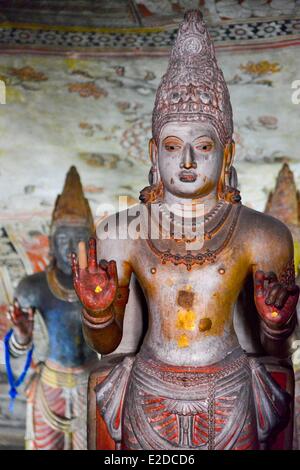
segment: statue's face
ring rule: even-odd
[[[57,268],[64,272],[66,274],[71,274],[71,253],[73,252],[77,253],[78,244],[81,240],[87,242],[90,236],[90,230],[85,226],[60,225],[56,230],[53,236],[52,243]]]
[[[164,125],[161,131],[158,146],[158,166],[161,179],[164,185],[164,189],[175,196],[183,198],[196,198],[206,196],[216,189],[222,168],[224,150],[212,125],[208,123],[202,123],[192,122],[188,123],[182,122],[172,122]]]

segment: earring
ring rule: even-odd
[[[222,171],[218,185],[218,198],[228,202],[235,203],[239,203],[241,200],[240,192],[237,188],[238,183],[236,171],[232,164],[235,151],[235,145],[234,141],[233,141],[225,145]]]
[[[149,142],[149,154],[152,165],[149,172],[148,179],[150,186],[145,187],[140,193],[139,199],[143,203],[154,203],[159,201],[163,199],[164,189],[163,184],[161,180],[159,170],[157,166],[157,159],[152,157],[157,150],[156,143],[152,137]]]

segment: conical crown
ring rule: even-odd
[[[161,129],[165,123],[172,121],[210,121],[214,127],[223,145],[231,141],[233,132],[232,111],[229,94],[222,72],[217,65],[214,48],[200,10],[191,10],[186,13],[183,21],[179,28],[178,34],[172,49],[167,72],[163,77],[157,92],[153,113],[152,130],[154,138],[158,140]]]
[[[72,166],[68,171],[62,193],[57,197],[52,217],[52,227],[63,224],[67,224],[86,225],[92,229],[93,229],[93,218],[88,201],[84,196],[84,194],[81,182],[80,177],[75,166]]]
[[[275,190],[269,194],[265,212],[279,219],[286,224],[291,225],[299,225],[299,195],[296,186],[294,176],[287,163],[285,163],[282,167],[277,177]]]

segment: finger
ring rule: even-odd
[[[255,272],[254,279],[254,285],[255,293],[257,297],[260,297],[264,295],[264,288],[265,274],[263,271],[259,270]]]
[[[278,284],[274,284],[269,287],[265,302],[268,305],[274,305],[274,304],[276,300],[277,296],[282,288],[280,284],[276,283]]]
[[[108,263],[107,272],[109,280],[112,281],[117,285],[118,281],[117,268],[116,262],[113,260]]]
[[[90,238],[89,242],[88,257],[88,268],[90,272],[95,272],[97,269],[97,258],[96,239],[94,238]]]
[[[78,245],[78,258],[79,268],[82,269],[86,269],[88,264],[87,262],[86,245],[84,241],[80,241]]]
[[[297,286],[295,286],[294,293],[289,295],[281,311],[282,314],[286,316],[289,316],[295,312],[299,297],[299,287]]]
[[[76,253],[72,252],[71,257],[72,271],[74,280],[78,280],[79,278],[79,264],[78,262]]]
[[[17,318],[22,316],[22,310],[18,300],[15,298],[14,297],[13,306],[13,312],[12,314],[15,321],[16,321],[19,319]]]
[[[11,321],[15,324],[19,323],[18,322],[18,314],[17,316],[15,308],[13,308],[10,315]]]
[[[35,312],[33,308],[31,306],[28,310],[28,319],[29,321],[33,321],[34,314]]]
[[[13,305],[10,304],[7,311],[7,318],[12,321],[13,321],[12,317],[14,309]]]
[[[276,308],[281,309],[284,305],[289,295],[289,293],[287,289],[285,288],[281,288],[277,295],[274,305]]]

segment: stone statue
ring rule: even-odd
[[[246,354],[240,345],[233,323],[234,306],[247,281],[251,280],[262,347],[266,354],[284,357],[289,355],[290,341],[296,321],[295,311],[299,293],[295,281],[293,259],[293,243],[289,230],[280,221],[242,205],[233,164],[234,150],[232,112],[228,90],[222,73],[217,64],[213,45],[200,12],[192,10],[186,13],[172,50],[169,65],[158,89],[153,114],[153,137],[149,145],[151,162],[150,185],[141,192],[140,215],[135,237],[130,232],[135,221],[131,209],[111,216],[97,228],[98,246],[95,239],[90,239],[87,257],[84,243],[80,246],[79,257],[72,255],[74,287],[83,306],[82,317],[84,335],[89,345],[100,354],[108,354],[116,349],[123,335],[123,320],[131,276],[136,275],[147,301],[148,326],[142,345],[136,355],[127,356],[121,361],[109,359],[106,374],[103,365],[96,389],[97,408],[91,418],[102,432],[110,431],[106,440],[99,434],[96,446],[123,449],[251,449],[266,448],[273,436],[287,423],[290,397],[275,382],[262,363]],[[121,237],[105,237],[102,232],[115,221]],[[203,211],[203,217],[194,222],[199,206]],[[171,228],[166,237],[166,225]]]
[[[87,382],[90,370],[98,360],[96,353],[89,348],[84,340],[81,326],[80,305],[73,288],[70,259],[71,251],[76,250],[79,241],[87,240],[94,233],[92,216],[87,199],[84,196],[79,176],[75,167],[71,167],[67,175],[63,192],[58,196],[53,213],[50,238],[51,262],[46,271],[27,276],[21,281],[16,290],[14,304],[10,309],[10,317],[13,324],[13,334],[9,341],[10,352],[13,357],[19,357],[31,347],[33,327],[37,313],[41,315],[48,332],[49,342],[46,361],[38,364],[28,390],[26,434],[26,445],[28,449],[50,449],[54,450],[86,448],[86,404]]]

